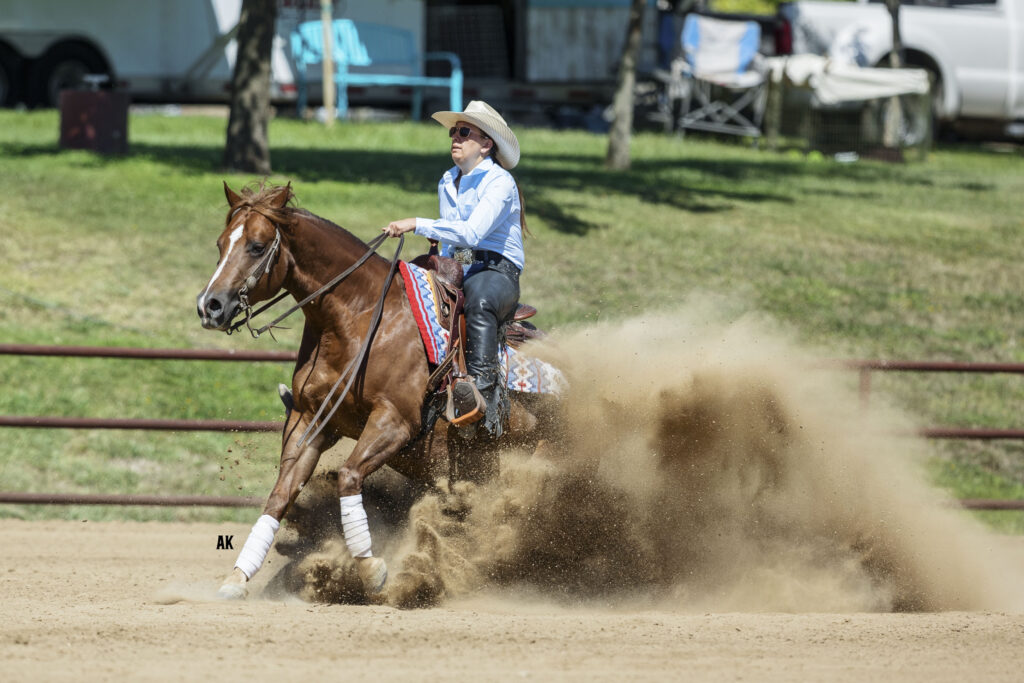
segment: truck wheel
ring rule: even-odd
[[[931,96],[931,128],[933,140],[938,140],[943,135],[950,126],[949,120],[942,115],[945,110],[945,94],[944,85],[940,75],[937,70],[928,69],[930,83],[932,87]]]
[[[941,127],[943,123],[941,117],[944,110],[944,85],[937,67],[928,57],[910,53],[907,57],[907,67],[923,69],[927,72],[931,87],[929,107],[930,122],[932,139],[938,139]]]
[[[112,76],[103,58],[91,47],[78,43],[62,43],[53,47],[36,63],[31,80],[33,91],[33,103],[40,106],[57,106],[59,102],[60,90],[79,87],[87,74],[105,74]]]
[[[5,45],[0,44],[0,107],[10,107],[18,102],[20,95],[20,60],[17,54]]]

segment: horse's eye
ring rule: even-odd
[[[266,245],[262,243],[252,243],[249,247],[250,253],[255,256],[259,256],[263,254],[265,250]]]

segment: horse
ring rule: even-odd
[[[218,595],[230,599],[245,598],[248,584],[265,559],[283,517],[313,473],[322,453],[343,437],[357,440],[354,448],[337,473],[344,536],[370,601],[383,601],[388,568],[382,558],[372,556],[371,536],[361,498],[364,480],[385,464],[414,481],[429,483],[446,474],[452,477],[452,451],[460,440],[443,420],[432,429],[425,416],[431,367],[399,272],[351,233],[328,220],[293,205],[292,185],[266,185],[236,193],[224,182],[224,191],[229,207],[224,228],[217,241],[220,256],[214,273],[197,298],[197,312],[205,329],[230,332],[237,314],[251,315],[252,305],[272,298],[282,290],[300,302],[305,321],[287,407],[277,479],[230,575],[222,583]],[[538,424],[537,419],[521,401],[513,400],[508,438],[520,438]],[[351,388],[338,405],[335,390],[347,371]],[[349,275],[319,294],[343,270]],[[474,456],[486,460],[484,451],[476,449]]]

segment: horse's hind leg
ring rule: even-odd
[[[322,434],[301,447],[296,444],[308,424],[309,416],[292,411],[289,415],[284,432],[281,459],[278,478],[266,502],[263,513],[254,526],[240,552],[233,571],[223,583],[218,592],[219,597],[231,599],[243,598],[247,593],[247,583],[261,567],[269,551],[281,521],[289,507],[312,474],[323,450],[328,447]]]

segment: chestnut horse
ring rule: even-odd
[[[371,555],[369,530],[360,496],[364,479],[386,463],[409,478],[430,482],[449,466],[447,448],[435,448],[432,443],[454,442],[460,439],[420,438],[428,380],[431,370],[401,278],[380,255],[367,255],[368,246],[340,227],[309,212],[289,205],[294,196],[290,186],[269,186],[236,194],[224,183],[229,208],[226,225],[217,242],[221,256],[213,276],[197,298],[197,311],[204,328],[228,332],[236,315],[284,290],[300,303],[365,256],[369,257],[343,280],[302,307],[305,324],[292,381],[293,404],[284,427],[278,477],[260,517],[246,541],[234,569],[219,590],[222,597],[239,598],[246,596],[246,585],[264,561],[282,518],[314,471],[321,454],[343,437],[355,439],[357,443],[337,475],[344,534],[370,599],[382,599],[386,575],[384,561]],[[309,428],[324,401],[337,401],[338,394],[331,394],[340,377],[356,359],[369,333],[380,296],[383,303],[380,318],[352,388],[320,431]],[[513,406],[513,421],[520,431],[536,423],[522,406]]]

